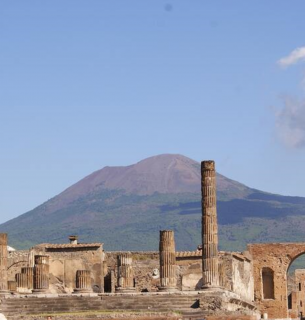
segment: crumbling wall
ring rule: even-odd
[[[252,255],[253,265],[254,287],[254,298],[262,314],[263,313],[267,313],[270,318],[288,318],[288,308],[287,275],[287,271],[292,262],[301,255],[305,253],[305,243],[272,243],[268,244],[252,244],[248,245],[248,252]],[[273,273],[274,298],[264,298],[263,273],[264,268],[269,268]]]
[[[251,260],[242,254],[241,253],[237,253],[221,252],[219,270],[220,282],[220,286],[235,293],[245,300],[250,301],[254,301],[254,286],[253,269]]]
[[[17,251],[12,251],[8,252],[8,281],[15,281],[15,276],[16,274],[21,272],[21,268],[23,267],[27,267],[29,262],[29,250],[15,250]]]
[[[135,284],[136,290],[140,292],[151,291],[157,291],[159,284],[159,252],[131,252],[132,260],[132,265],[134,270]],[[114,281],[116,286],[117,270],[117,255],[123,252],[107,252],[105,258],[107,269],[107,274],[104,274],[108,281]],[[112,293],[114,289],[114,285],[112,283]],[[111,277],[111,270],[113,275]],[[109,287],[109,285],[106,286]]]
[[[71,292],[75,289],[76,283],[76,270],[90,270],[91,272],[92,287],[95,292],[103,292],[104,288],[104,271],[103,267],[104,255],[102,245],[98,246],[91,246],[89,243],[87,246],[83,245],[45,245],[40,245],[32,248],[30,252],[30,264],[32,264],[33,256],[41,254],[45,254],[49,256],[50,266],[50,272],[51,284],[53,284],[52,289],[56,292]]]
[[[221,252],[219,259],[220,264],[219,269],[220,285],[225,288],[238,294],[244,299],[252,302],[254,298],[253,290],[254,284],[252,273],[252,263],[248,258],[239,253],[229,253]],[[176,252],[176,267],[177,286],[178,290],[187,291],[200,290],[202,286],[202,260],[201,251],[192,251],[188,252]],[[133,260],[133,264],[135,280],[135,286],[137,291],[157,291],[160,284],[158,276],[154,276],[154,271],[159,269],[159,252],[131,252]],[[116,263],[117,255],[122,252],[107,252],[105,260],[107,264],[107,281],[114,281],[116,285],[117,270]],[[111,271],[112,271],[115,279],[111,278]],[[108,283],[107,288],[112,287]]]

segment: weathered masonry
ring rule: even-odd
[[[288,307],[287,276],[287,272],[289,267],[296,258],[305,253],[305,243],[271,243],[267,244],[252,244],[248,245],[248,250],[252,257],[253,265],[253,274],[255,286],[254,291],[255,302],[256,302],[261,312],[268,314],[269,318],[289,318]]]
[[[82,305],[85,310],[121,310],[130,309],[136,305],[138,310],[179,310],[188,313],[197,312],[198,317],[215,315],[219,317],[225,315],[227,319],[235,319],[254,320],[257,316],[272,319],[296,319],[302,312],[305,316],[305,270],[296,270],[293,277],[294,285],[287,289],[287,271],[292,262],[305,252],[305,243],[287,243],[249,244],[246,252],[226,252],[218,251],[218,236],[215,161],[202,161],[201,166],[202,220],[202,245],[194,244],[195,251],[176,252],[174,230],[160,230],[159,251],[149,252],[108,252],[103,250],[103,243],[81,243],[76,236],[69,236],[70,243],[60,244],[52,244],[48,243],[37,245],[29,250],[7,252],[7,234],[0,234],[0,292],[4,297],[2,301],[2,310],[13,320],[12,310],[20,308],[35,313],[34,305],[39,305],[36,312],[71,312],[74,305]],[[29,299],[16,300],[25,296]],[[48,296],[55,297],[48,300]]]
[[[216,174],[214,161],[203,161],[201,165],[202,187],[201,185],[202,195],[202,256],[203,262],[202,266],[203,270],[203,288],[207,289],[219,287],[218,258],[218,226],[217,221],[216,198]]]

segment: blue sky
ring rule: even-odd
[[[305,74],[304,1],[224,1],[180,0],[172,1],[150,0],[82,0],[8,1],[0,0],[0,195],[0,223],[27,211],[47,200],[90,173],[107,165],[128,165],[150,156],[163,153],[179,153],[196,160],[215,159],[220,173],[255,188],[279,194],[305,196],[305,104],[304,100]]]

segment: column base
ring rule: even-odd
[[[180,291],[175,287],[158,287],[158,291],[163,292],[175,292]]]
[[[115,293],[133,293],[137,290],[133,287],[130,287],[126,288],[116,287],[115,289]]]
[[[25,288],[21,288],[19,286],[15,292],[21,294],[29,294],[33,292],[33,289]]]
[[[35,293],[49,293],[49,289],[33,289],[32,292]]]
[[[218,291],[222,291],[223,289],[222,287],[213,285],[203,285],[201,288],[201,290],[205,290]]]

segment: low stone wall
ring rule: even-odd
[[[175,313],[167,312],[159,313],[161,312],[127,312],[123,313],[122,312],[118,313],[111,313],[91,314],[79,313],[71,314],[63,315],[65,314],[56,315],[52,315],[52,320],[92,320],[90,319],[99,320],[104,320],[108,319],[115,320],[124,319],[147,320],[182,320],[182,317]],[[48,315],[39,316],[25,316],[9,317],[8,320],[47,320]],[[240,319],[243,320],[249,320],[247,319]]]

